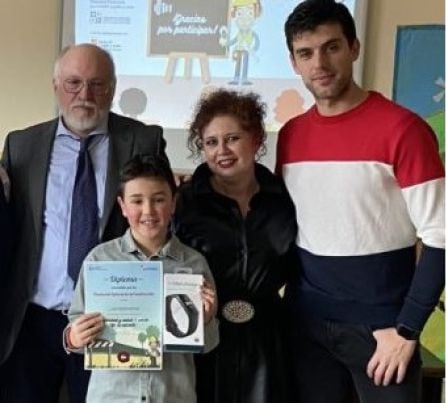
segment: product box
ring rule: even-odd
[[[169,352],[202,352],[204,348],[204,333],[203,306],[200,291],[200,287],[203,283],[203,276],[198,274],[170,273],[164,275],[164,326],[163,337],[164,351]]]

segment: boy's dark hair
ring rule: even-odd
[[[329,23],[337,23],[340,25],[350,47],[357,38],[355,24],[353,18],[348,9],[345,5],[334,0],[305,0],[297,6],[289,16],[285,24],[285,33],[287,45],[290,53],[293,53],[292,43],[295,36],[306,31],[314,31],[319,25]]]
[[[176,182],[168,161],[165,157],[159,156],[137,154],[133,157],[125,164],[120,173],[119,187],[118,194],[123,197],[125,184],[130,181],[137,178],[152,178],[167,182],[174,196],[176,192]]]

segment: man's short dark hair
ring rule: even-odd
[[[285,24],[285,33],[287,45],[290,53],[294,53],[292,44],[295,36],[306,31],[314,31],[320,25],[330,23],[337,23],[340,25],[350,47],[357,38],[355,24],[353,18],[348,9],[345,5],[334,0],[305,0],[297,6],[289,16]]]
[[[167,159],[161,156],[145,155],[135,155],[123,167],[120,174],[119,195],[122,197],[124,193],[124,188],[126,183],[134,179],[141,178],[151,178],[166,182],[169,186],[174,196],[176,192],[176,184],[173,172]]]

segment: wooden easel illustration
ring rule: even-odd
[[[184,72],[183,77],[188,80],[192,77],[192,62],[195,57],[199,60],[201,72],[201,78],[202,82],[206,84],[210,82],[210,76],[209,61],[207,53],[191,52],[170,52],[168,55],[168,61],[165,75],[164,79],[167,84],[170,84],[173,80],[175,72],[177,61],[182,58],[184,58]]]

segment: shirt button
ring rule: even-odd
[[[141,401],[146,401],[147,400],[146,396],[142,396]]]

